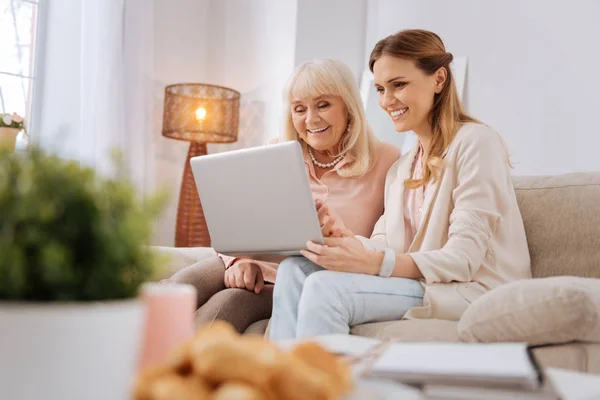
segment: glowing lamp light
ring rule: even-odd
[[[200,107],[195,111],[196,117],[199,123],[200,122],[205,120],[207,113],[206,109],[202,107]]]

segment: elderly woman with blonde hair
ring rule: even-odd
[[[337,60],[315,60],[299,65],[288,82],[284,100],[285,104],[284,131],[281,140],[295,140],[300,142],[304,150],[305,164],[314,198],[319,204],[328,203],[320,212],[332,212],[341,219],[346,226],[361,235],[369,237],[377,221],[384,211],[384,184],[387,171],[400,156],[399,149],[376,139],[368,126],[355,78],[347,66]],[[241,258],[235,258],[220,254],[192,265],[176,273],[167,281],[193,284],[198,290],[198,309],[195,320],[198,325],[221,319],[232,323],[239,331],[243,331],[252,323],[269,317],[271,313],[273,289],[277,272],[277,264]],[[327,235],[335,232],[323,232]]]

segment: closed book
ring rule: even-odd
[[[408,384],[421,386],[428,385],[469,386],[535,392],[542,387],[543,378],[535,360],[530,352],[526,343],[494,343],[490,344],[470,343],[395,343],[388,346],[371,366],[370,376],[392,379]]]
[[[535,391],[527,391],[507,389],[494,389],[481,387],[465,386],[433,385],[428,384],[423,386],[422,393],[423,400],[518,400],[557,400],[560,398],[553,389],[548,385]]]

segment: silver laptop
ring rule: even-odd
[[[213,247],[217,252],[227,255],[269,260],[269,256],[298,255],[300,250],[306,248],[306,241],[311,240],[317,243],[324,243],[305,166],[301,145],[296,140],[277,144],[191,158],[191,166],[201,201]]]

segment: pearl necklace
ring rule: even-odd
[[[332,167],[339,163],[343,157],[343,154],[335,158],[332,162],[328,163],[321,163],[317,161],[310,147],[309,146],[308,151],[309,155],[314,165],[315,165],[323,169]]]

